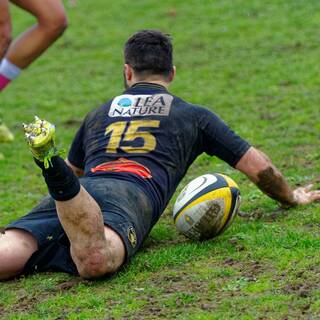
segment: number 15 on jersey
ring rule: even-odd
[[[132,121],[121,121],[113,123],[108,126],[105,131],[105,136],[110,136],[106,149],[106,153],[117,153],[119,149],[127,153],[148,153],[152,151],[156,148],[156,137],[147,129],[153,128],[157,128],[161,125],[159,120],[134,120]],[[141,141],[136,141],[139,139]]]

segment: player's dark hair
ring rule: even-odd
[[[153,74],[168,77],[173,68],[172,42],[169,36],[157,30],[141,30],[130,37],[125,44],[124,53],[125,63],[129,65],[133,68],[137,75],[144,76],[152,75]]]

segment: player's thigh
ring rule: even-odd
[[[9,42],[11,38],[11,21],[8,2],[7,0],[0,0],[0,38],[1,42],[3,39],[5,42]],[[1,55],[1,51],[0,54]],[[1,60],[1,56],[0,57]]]
[[[61,0],[10,0],[11,2],[35,16],[41,24],[46,24],[55,23],[66,24],[66,14],[64,6]]]
[[[37,240],[32,234],[26,231],[18,229],[12,229],[4,231],[6,232],[0,235],[0,257],[9,259],[11,255],[14,259],[25,263],[30,257],[38,248]]]
[[[123,263],[124,263],[126,252],[125,246],[119,234],[110,228],[106,226],[104,228],[105,236],[107,240],[107,241],[110,245],[108,249],[110,255],[114,262],[114,269],[116,269],[120,268]]]
[[[7,0],[0,0],[0,24],[8,24],[10,22],[10,18],[9,5]]]

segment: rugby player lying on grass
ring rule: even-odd
[[[134,34],[126,43],[124,72],[126,91],[87,115],[73,142],[66,163],[59,155],[54,143],[54,126],[37,118],[34,123],[25,126],[26,138],[37,164],[41,169],[51,196],[46,198],[26,216],[10,224],[0,238],[0,279],[7,279],[18,275],[47,270],[56,270],[78,275],[88,279],[95,279],[115,272],[135,254],[160,216],[191,163],[203,152],[217,156],[245,174],[265,193],[285,206],[304,204],[320,199],[320,191],[312,191],[307,188],[291,189],[282,175],[266,156],[237,135],[213,113],[206,109],[186,102],[168,92],[168,87],[176,74],[172,61],[172,46],[169,37],[157,31],[146,30]]]

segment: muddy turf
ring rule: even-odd
[[[178,71],[177,78],[170,91],[185,99],[211,108],[239,133],[267,153],[288,178],[293,187],[314,181],[319,188],[320,172],[319,134],[320,130],[319,110],[320,94],[319,90],[320,52],[319,40],[320,2],[315,0],[229,1],[225,0],[209,1],[128,1],[78,1],[65,1],[69,18],[69,28],[64,36],[1,95],[1,112],[16,136],[15,144],[0,144],[0,150],[6,158],[0,161],[0,227],[24,214],[47,193],[40,173],[34,165],[24,142],[20,123],[32,121],[34,113],[57,124],[59,145],[67,149],[76,130],[87,112],[122,90],[122,44],[133,31],[145,28],[158,28],[172,35],[175,47],[175,61]],[[178,191],[190,180],[206,172],[220,172],[231,176],[240,186],[243,199],[240,215],[226,232],[216,239],[204,242],[193,242],[176,233],[171,216],[172,202],[144,245],[143,249],[126,269],[111,279],[95,282],[89,282],[63,274],[47,273],[0,283],[0,319],[281,319],[320,319],[320,222],[320,203],[289,210],[280,210],[276,203],[266,197],[243,176],[216,159],[202,156],[190,169]],[[14,34],[18,34],[33,22],[32,17],[12,7]]]

